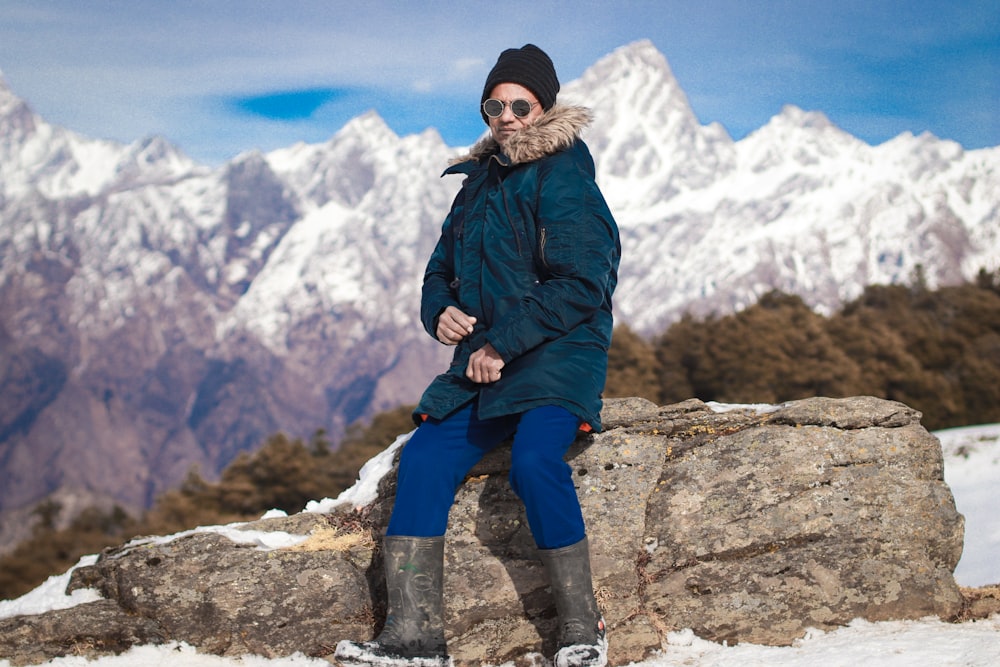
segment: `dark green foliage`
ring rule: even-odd
[[[857,300],[849,304],[831,320],[831,330],[836,340],[865,369],[865,392],[904,402],[924,412],[923,424],[931,429],[1000,421],[1000,289],[1000,271],[992,275],[981,272],[977,283],[929,291],[922,287],[884,286],[871,287]],[[866,335],[868,340],[865,350],[858,340]]]
[[[639,395],[664,405],[693,397],[724,402],[773,403],[813,396],[871,395],[903,402],[923,412],[923,426],[932,429],[1000,421],[1000,272],[981,271],[974,283],[929,291],[919,270],[915,272],[913,286],[873,286],[829,318],[814,313],[800,298],[772,291],[742,313],[698,321],[686,316],[650,343],[625,330],[617,329],[609,359],[608,396]],[[637,374],[646,368],[654,368],[660,385],[653,388]],[[630,361],[642,362],[644,369],[629,368]],[[657,362],[648,362],[650,351]]]
[[[662,361],[665,377],[673,378],[671,385],[662,387],[662,395],[667,403],[694,397],[725,402],[774,402],[817,395],[841,395],[850,386],[857,372],[844,353],[833,344],[824,326],[823,318],[811,311],[799,297],[773,292],[766,295],[754,306],[738,314],[701,323],[683,320],[676,332],[672,327],[658,343],[658,356]]]

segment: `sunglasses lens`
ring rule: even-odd
[[[487,116],[494,118],[500,117],[503,113],[505,107],[505,103],[498,99],[490,98],[483,102],[482,109]],[[518,99],[509,103],[512,113],[519,118],[525,118],[531,111],[532,105],[528,100],[522,99]]]
[[[490,98],[483,103],[483,109],[487,116],[496,118],[502,115],[504,108],[504,104],[499,100]]]
[[[521,99],[512,101],[510,105],[513,113],[516,117],[522,118],[528,115],[531,110],[531,105],[527,100]]]

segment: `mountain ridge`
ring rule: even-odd
[[[301,436],[323,427],[336,440],[349,422],[415,399],[432,376],[446,366],[449,349],[428,339],[417,320],[421,272],[460,182],[440,172],[461,149],[447,146],[434,129],[399,138],[373,110],[355,118],[321,144],[300,144],[266,153],[247,151],[215,169],[194,163],[160,137],[126,144],[88,139],[44,122],[0,80],[0,352],[3,395],[13,397],[0,416],[0,515],[30,507],[51,493],[103,496],[130,509],[140,508],[197,464],[208,477],[279,429]],[[873,147],[836,127],[824,114],[788,105],[764,126],[735,142],[719,124],[701,125],[663,55],[645,40],[618,48],[564,87],[559,100],[592,106],[595,121],[584,135],[595,156],[599,181],[622,229],[623,260],[615,306],[618,322],[652,335],[684,314],[722,314],[748,306],[772,288],[798,294],[819,311],[830,311],[872,283],[906,282],[919,267],[931,286],[970,280],[980,268],[1000,268],[1000,147],[967,151],[954,142],[908,132]]]

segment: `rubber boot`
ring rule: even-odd
[[[444,537],[425,538],[397,536],[385,536],[384,541],[384,563],[387,588],[387,616],[383,631],[373,640],[359,643],[346,640],[339,642],[333,657],[345,665],[361,665],[438,667],[451,664],[446,652],[443,624],[443,567]]]
[[[567,547],[538,551],[546,568],[559,619],[558,649],[554,659],[554,667],[600,667],[607,664],[607,644],[605,624],[594,595],[587,538]]]

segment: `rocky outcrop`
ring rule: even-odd
[[[920,414],[903,404],[867,397],[842,399],[811,398],[764,410],[714,410],[697,400],[661,407],[639,399],[607,401],[602,434],[582,436],[568,454],[588,525],[596,590],[609,626],[611,664],[640,660],[662,646],[669,629],[692,628],[699,636],[718,641],[787,645],[811,627],[829,629],[856,619],[956,618],[962,611],[962,596],[951,574],[962,552],[963,520],[943,479],[941,444],[919,424]],[[131,644],[181,640],[215,654],[327,655],[339,638],[368,638],[378,629],[383,611],[378,539],[391,507],[396,476],[390,471],[379,483],[379,498],[366,507],[263,520],[241,527],[258,531],[286,531],[312,537],[293,549],[264,550],[205,531],[106,550],[94,565],[76,570],[70,588],[96,588],[105,599],[63,611],[0,621],[0,655],[16,665],[64,654],[119,651]],[[553,605],[521,506],[507,483],[508,451],[502,446],[478,464],[460,490],[450,518],[446,555],[446,618],[449,649],[458,664],[530,663],[533,653],[552,654]]]

